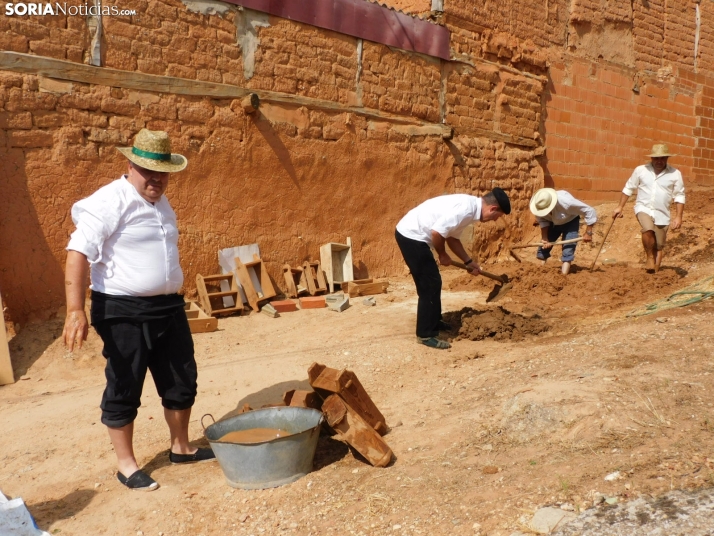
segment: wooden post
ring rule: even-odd
[[[12,366],[4,321],[0,327],[0,385],[2,385],[14,383],[14,376]],[[0,311],[3,310],[1,296],[0,298]]]

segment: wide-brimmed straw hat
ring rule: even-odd
[[[163,131],[153,131],[146,129],[141,129],[138,133],[135,138],[133,147],[122,147],[117,149],[132,162],[143,168],[155,171],[164,172],[178,172],[184,169],[187,165],[187,160],[183,155],[171,153],[171,148],[170,139],[168,133]]]
[[[543,188],[536,191],[532,197],[529,206],[532,213],[536,216],[543,217],[549,214],[554,208],[558,201],[556,189],[550,188]]]
[[[652,148],[652,153],[645,156],[652,157],[666,157],[677,156],[669,152],[669,147],[665,144],[655,144]]]

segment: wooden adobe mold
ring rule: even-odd
[[[289,298],[296,298],[301,294],[307,293],[308,289],[306,285],[303,268],[299,267],[297,268],[293,268],[287,263],[283,265],[283,274],[286,286],[286,296]]]
[[[320,247],[320,259],[321,265],[325,273],[326,282],[329,287],[329,292],[333,294],[335,286],[354,279],[353,269],[352,248],[351,238],[347,236],[346,244],[334,243],[329,243],[325,244]]]
[[[312,296],[327,292],[327,286],[323,270],[322,270],[320,262],[305,261],[302,266],[303,272],[303,278],[307,285],[308,291]]]
[[[374,282],[373,279],[364,279],[362,280],[358,280],[342,283],[342,290],[352,298],[362,296],[386,293],[389,283],[385,281],[383,282]]]
[[[237,276],[247,300],[253,310],[257,312],[260,310],[259,302],[269,299],[276,296],[276,292],[263,261],[255,254],[253,254],[253,261],[244,263],[237,257],[235,257],[235,263],[236,267],[235,272]]]
[[[337,394],[373,428],[382,436],[389,430],[384,417],[369,396],[353,371],[345,370],[337,370],[315,362],[308,368],[308,377],[310,385],[324,398],[332,394]]]
[[[185,310],[191,333],[202,333],[215,331],[217,329],[218,319],[208,315],[203,311],[195,301],[188,301],[185,305]]]
[[[325,399],[322,405],[322,411],[329,426],[337,432],[338,438],[345,441],[356,450],[371,464],[377,467],[385,467],[390,463],[393,454],[391,449],[377,432],[349,405],[337,394],[332,394]]]
[[[241,314],[243,307],[243,303],[237,285],[235,276],[232,272],[228,274],[221,274],[204,276],[199,273],[196,277],[196,283],[200,304],[203,310],[210,316],[228,315],[236,313]],[[234,304],[232,307],[224,305],[223,298],[231,298]],[[226,282],[230,290],[224,291],[220,289],[220,282]],[[209,291],[207,284],[211,286],[219,285],[219,291]]]

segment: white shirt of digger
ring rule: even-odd
[[[452,194],[437,197],[427,200],[410,211],[401,219],[396,228],[399,233],[407,238],[427,243],[432,248],[431,230],[435,231],[445,238],[451,237],[459,239],[465,227],[480,219],[482,204],[481,198],[466,194]]]

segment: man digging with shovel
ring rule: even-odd
[[[430,199],[408,212],[396,226],[395,238],[416,285],[418,297],[416,333],[418,342],[432,348],[449,349],[451,344],[438,338],[439,331],[447,331],[451,328],[443,321],[441,315],[441,295],[442,280],[431,249],[435,249],[443,266],[453,265],[453,261],[445,249],[446,244],[463,261],[473,275],[481,275],[479,264],[472,260],[466,252],[459,238],[466,227],[477,221],[483,222],[494,221],[511,211],[510,201],[506,193],[500,188],[495,188],[482,198],[465,194],[445,195]]]
[[[591,243],[593,233],[592,229],[597,220],[596,210],[573,197],[569,192],[563,190],[557,191],[551,188],[542,188],[535,192],[530,202],[530,210],[534,215],[541,230],[542,243],[537,252],[537,258],[545,263],[551,254],[552,243],[561,237],[565,240],[575,240],[579,234],[580,217],[584,217],[586,228],[582,241]],[[567,275],[570,271],[575,253],[576,243],[570,243],[562,245],[562,274]]]

